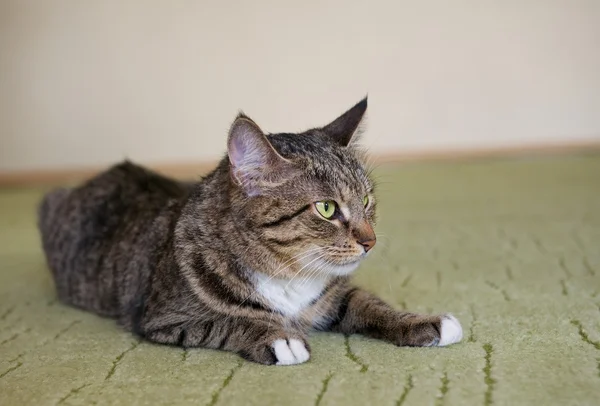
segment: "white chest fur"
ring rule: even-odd
[[[271,306],[286,316],[292,317],[296,316],[310,304],[314,300],[320,296],[325,287],[325,281],[321,279],[307,281],[303,279],[294,280],[272,279],[268,276],[263,274],[257,274],[257,278],[256,287],[259,294],[264,297]]]

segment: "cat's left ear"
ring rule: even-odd
[[[228,138],[228,153],[231,175],[235,183],[242,187],[249,196],[256,196],[267,193],[271,189],[285,182],[296,173],[294,164],[280,155],[271,144],[267,137],[255,122],[241,112],[232,124]]]
[[[367,96],[332,122],[321,129],[325,134],[335,142],[342,146],[348,146],[359,131],[361,123],[367,109]]]

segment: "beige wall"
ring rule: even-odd
[[[327,122],[369,92],[370,99],[369,128],[364,141],[374,152],[398,152],[593,140],[600,141],[600,0],[507,0],[401,1],[397,0],[295,1],[268,0],[236,1],[0,0],[0,171],[104,165],[127,156],[142,162],[189,162],[214,159],[224,152],[226,129],[240,107],[268,131],[297,130]]]

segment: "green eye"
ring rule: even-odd
[[[368,195],[365,195],[363,199],[363,203],[364,207],[367,207],[369,203],[369,199]]]
[[[320,201],[315,203],[315,206],[317,210],[324,218],[329,219],[334,215],[336,208],[336,203],[332,201]]]

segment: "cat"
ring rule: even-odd
[[[47,263],[53,275],[59,299],[64,303],[116,319],[122,327],[151,342],[188,347],[201,347],[231,351],[248,360],[267,365],[290,365],[309,361],[310,349],[307,338],[310,331],[331,331],[346,334],[361,334],[402,346],[445,346],[462,340],[462,327],[453,315],[423,315],[397,311],[372,294],[351,284],[349,277],[377,243],[374,231],[376,204],[373,182],[362,162],[364,157],[356,141],[367,107],[366,97],[328,125],[299,133],[265,134],[255,122],[241,112],[230,127],[227,152],[214,171],[196,183],[177,182],[125,160],[76,188],[51,190],[40,203],[38,222]]]

